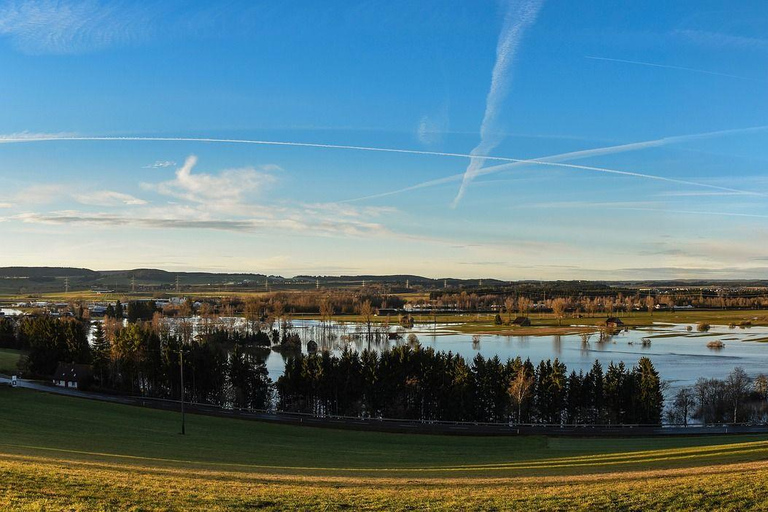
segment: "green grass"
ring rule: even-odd
[[[17,350],[0,348],[0,374],[12,375],[17,373],[17,364],[22,355],[21,351]]]
[[[538,510],[591,509],[647,510],[657,508],[685,510],[768,508],[768,436],[673,438],[583,439],[535,437],[466,437],[407,435],[320,429],[188,415],[188,436],[179,436],[179,414],[0,387],[0,510],[80,510],[133,509],[137,510],[322,509],[386,510],[397,509],[517,509]]]

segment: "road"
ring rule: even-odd
[[[185,407],[187,412],[212,416],[245,419],[275,423],[330,428],[405,433],[492,436],[536,435],[600,437],[720,435],[731,434],[768,434],[768,425],[758,426],[665,426],[543,426],[447,422],[426,422],[415,420],[406,420],[342,417],[317,417],[303,414],[227,409],[212,405],[187,403]],[[180,401],[90,392],[54,386],[45,382],[17,379],[17,387],[42,392],[113,403],[174,411],[180,411]],[[0,375],[0,385],[10,385],[11,379]]]

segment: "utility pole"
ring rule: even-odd
[[[176,277],[175,283],[176,293],[178,294],[180,290],[180,279],[178,274]]]
[[[317,279],[316,280],[316,289],[318,289],[319,291],[320,286],[319,282],[319,278]]]
[[[67,277],[66,276],[64,280],[65,288],[65,293],[68,293],[69,291],[69,278]]]
[[[132,293],[135,293],[135,276],[132,276],[131,279],[131,285]]]
[[[185,413],[184,402],[185,398],[184,381],[184,375],[183,352],[183,341],[180,346],[180,376],[181,388],[180,392],[181,400],[181,435],[185,435]]]

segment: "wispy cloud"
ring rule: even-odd
[[[693,42],[702,45],[719,48],[728,47],[740,49],[746,49],[759,50],[763,51],[768,50],[768,39],[755,37],[739,36],[718,32],[699,30],[686,29],[684,30],[677,30],[672,33]]]
[[[22,188],[8,197],[9,201],[4,203],[7,208],[18,207],[23,207],[53,203],[62,203],[73,200],[81,204],[95,206],[132,206],[147,205],[147,201],[125,193],[107,190],[83,190],[83,187],[77,187],[73,185],[64,183],[39,183]]]
[[[173,167],[177,165],[178,164],[174,161],[165,160],[165,161],[158,160],[151,164],[144,166],[143,168],[147,169],[156,168],[164,168]]]
[[[744,265],[746,266],[713,267],[683,266],[622,268],[611,271],[614,275],[618,274],[630,279],[687,279],[691,280],[711,278],[730,279],[761,279],[768,275],[768,267],[760,266]]]
[[[417,139],[424,145],[429,147],[440,143],[444,134],[449,132],[449,96],[446,88],[445,98],[440,106],[432,113],[423,115],[420,120],[417,129]]]
[[[649,67],[691,72],[695,73],[746,80],[766,81],[749,77],[695,68],[681,66],[660,64],[647,62],[621,59],[591,56],[585,56],[586,59],[609,62],[626,64]]]
[[[610,208],[616,210],[622,210],[644,212],[653,212],[669,214],[706,217],[711,216],[727,217],[750,218],[757,218],[764,219],[768,218],[767,214],[751,213],[727,212],[708,210],[700,210],[696,211],[692,210],[685,210],[661,208],[635,207],[630,207],[616,206]]]
[[[72,0],[9,0],[0,4],[0,35],[10,38],[18,49],[26,53],[37,54],[49,53],[58,54],[78,53],[141,40],[147,36],[152,19],[152,14],[145,4],[113,1],[100,2],[93,0],[76,1]]]
[[[730,196],[735,196],[744,195],[736,192],[714,191],[666,191],[658,194],[659,196],[666,197],[707,197]]]
[[[535,22],[543,0],[525,0],[518,2],[509,0],[503,27],[498,40],[496,55],[496,61],[493,68],[490,89],[486,99],[486,107],[480,130],[480,143],[471,151],[472,158],[464,174],[460,188],[452,204],[454,208],[463,197],[469,184],[475,177],[486,160],[482,157],[488,155],[499,143],[502,139],[498,135],[498,116],[501,105],[508,92],[512,77],[510,72],[517,50],[519,43],[526,29]]]
[[[156,184],[142,183],[142,187],[166,195],[197,203],[224,203],[230,205],[240,204],[246,194],[259,192],[264,186],[275,182],[275,177],[270,173],[280,168],[273,166],[268,166],[259,170],[252,167],[224,170],[216,175],[192,172],[198,161],[197,156],[191,155],[186,159],[184,164],[176,171],[174,180],[167,181]]]
[[[121,205],[135,206],[146,205],[147,201],[127,194],[114,191],[104,190],[83,194],[77,194],[73,197],[81,204],[97,206],[123,206]]]
[[[440,142],[445,126],[441,119],[425,115],[420,119],[417,131],[417,136],[420,142],[426,146],[433,145]]]
[[[209,212],[201,207],[183,208],[170,207],[137,212],[92,213],[75,210],[61,210],[49,212],[27,212],[6,217],[0,217],[0,220],[21,222],[29,224],[68,225],[85,225],[105,227],[132,227],[156,229],[171,229],[212,230],[246,233],[272,232],[279,233],[301,233],[319,236],[348,236],[359,237],[391,235],[390,231],[381,224],[351,217],[340,217],[336,215],[318,215],[316,209],[288,209],[276,207],[258,216],[228,217],[211,216]]]
[[[70,194],[69,187],[63,184],[50,183],[46,184],[39,184],[31,185],[20,190],[13,195],[12,200],[14,204],[28,205],[33,204],[41,204],[50,203],[64,198],[68,198]]]

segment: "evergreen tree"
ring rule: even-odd
[[[92,357],[94,370],[94,374],[98,376],[100,385],[104,386],[109,377],[109,370],[111,359],[111,344],[107,339],[101,322],[96,322],[94,329],[92,347]]]
[[[637,416],[638,423],[649,424],[660,424],[663,407],[663,395],[661,389],[661,382],[658,374],[649,358],[644,357],[639,360],[636,368],[637,394],[638,407]]]

